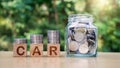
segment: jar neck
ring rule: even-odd
[[[91,25],[93,21],[93,19],[92,15],[84,14],[73,14],[69,16],[68,21],[70,23],[75,23],[82,24],[86,24]]]

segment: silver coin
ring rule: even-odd
[[[39,34],[31,34],[30,37],[30,39],[38,40],[42,40],[43,39],[43,35]]]
[[[88,53],[89,49],[88,44],[87,42],[84,43],[79,46],[79,52],[84,54],[87,53]]]
[[[39,34],[32,34],[31,36],[30,34],[30,39],[31,43],[43,43],[43,35]]]
[[[60,34],[58,30],[48,30],[47,34],[48,36],[48,43],[60,43]]]
[[[76,30],[75,31],[74,37],[76,41],[80,42],[84,39],[86,35],[85,36],[86,30],[85,28],[80,28]]]
[[[79,46],[77,42],[73,41],[69,42],[70,44],[69,43],[69,48],[71,51],[75,51],[78,50]]]

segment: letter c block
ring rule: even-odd
[[[17,57],[22,56],[27,56],[27,45],[25,44],[14,44],[13,49],[13,56],[17,56],[15,57],[19,56]]]

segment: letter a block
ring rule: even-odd
[[[35,57],[39,56],[43,56],[43,44],[31,44],[30,47],[30,56],[37,56]]]
[[[19,57],[20,56],[27,56],[27,45],[25,44],[14,44],[13,49],[13,56]]]
[[[47,47],[47,55],[50,56],[60,56],[60,44],[48,44]]]

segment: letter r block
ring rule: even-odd
[[[13,56],[17,57],[22,56],[27,56],[27,45],[25,44],[14,44],[13,49]]]
[[[47,47],[47,55],[50,56],[60,56],[60,44],[48,44]]]

